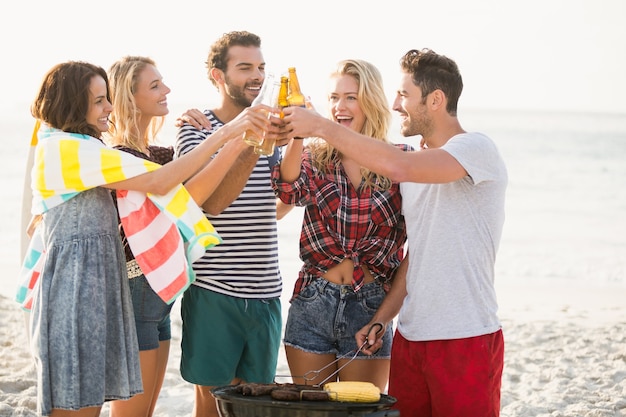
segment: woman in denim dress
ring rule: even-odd
[[[232,131],[225,131],[212,141],[206,141],[192,152],[164,167],[120,181],[79,192],[33,219],[32,225],[42,237],[44,249],[43,266],[33,295],[30,331],[38,378],[38,412],[44,416],[99,416],[104,401],[129,398],[143,391],[136,333],[126,269],[126,261],[118,229],[118,215],[109,189],[132,190],[163,195],[206,166],[217,149],[232,138],[240,138],[246,129],[267,129],[266,118],[251,116]],[[102,68],[86,62],[71,61],[56,65],[46,74],[31,109],[32,115],[42,123],[38,147],[53,134],[77,135],[96,142],[109,127],[109,117],[112,111],[107,73]],[[39,153],[40,164],[69,162],[60,147],[60,154]],[[63,179],[66,184],[81,183],[80,170],[75,169],[72,178],[67,170]],[[45,186],[34,180],[33,187],[39,193]]]

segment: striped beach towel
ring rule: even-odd
[[[191,264],[204,255],[206,250],[222,242],[221,238],[187,191],[181,184],[165,195],[160,196],[134,191],[117,190],[117,197],[119,214],[128,242],[137,262],[152,288],[167,303],[173,302],[196,278]],[[37,133],[38,139],[32,171],[32,215],[41,214],[86,190],[126,179],[158,169],[160,165],[134,156],[128,153],[107,147],[99,140],[89,136],[64,132],[50,128],[42,124]],[[45,249],[37,227],[24,257],[16,300],[26,309],[30,309],[33,295],[45,258]]]

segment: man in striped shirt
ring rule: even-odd
[[[270,183],[271,166],[278,161],[276,157],[258,156],[251,146],[242,151],[234,145],[227,144],[219,152],[241,152],[235,164],[224,173],[224,179],[209,199],[202,206],[207,217],[223,239],[223,243],[207,251],[204,257],[194,264],[196,280],[184,294],[181,309],[183,323],[182,340],[181,375],[187,381],[195,384],[195,403],[193,416],[218,416],[215,400],[210,391],[214,387],[245,382],[270,383],[274,380],[282,329],[282,318],[280,300],[282,281],[279,268],[276,214],[276,198]],[[176,157],[185,154],[248,108],[259,92],[265,76],[265,66],[258,36],[248,32],[233,32],[225,34],[212,45],[207,61],[208,77],[217,88],[221,99],[216,108],[202,112],[210,124],[209,128],[198,129],[186,123],[179,128],[175,147]],[[286,138],[279,141],[278,145],[286,143]]]

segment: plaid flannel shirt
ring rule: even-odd
[[[295,285],[293,296],[297,295],[303,288],[324,274],[332,267],[349,258],[354,262],[352,285],[357,292],[364,284],[364,274],[360,266],[366,265],[376,280],[388,289],[395,270],[399,265],[404,255],[403,246],[406,240],[406,233],[404,219],[401,213],[401,197],[398,183],[394,183],[389,190],[377,190],[362,184],[357,188],[352,185],[341,164],[331,164],[323,173],[316,169],[311,162],[311,154],[306,148],[302,155],[302,164],[299,178],[292,183],[280,182],[280,165],[275,166],[272,175],[272,184],[277,195],[283,202],[305,207],[304,217],[300,239],[300,259],[304,262]],[[407,145],[396,145],[407,151],[413,149]]]

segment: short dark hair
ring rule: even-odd
[[[90,102],[90,87],[92,78],[99,75],[105,80],[107,89],[107,99],[110,103],[109,83],[106,71],[100,67],[83,61],[70,61],[58,64],[49,70],[44,77],[36,97],[31,106],[31,112],[32,116],[44,122],[49,126],[63,131],[88,135],[98,138],[102,135],[96,127],[89,124],[86,119]]]
[[[458,101],[463,88],[463,81],[457,64],[451,59],[443,55],[440,55],[429,49],[422,49],[420,50],[412,49],[401,58],[400,63],[402,70],[412,75],[413,83],[421,89],[423,98],[432,92],[438,89],[444,92],[447,99],[447,112],[451,115],[456,116]]]
[[[234,46],[242,46],[247,47],[251,46],[261,48],[261,41],[260,37],[252,33],[245,31],[233,31],[224,34],[212,44],[206,63],[208,76],[212,83],[217,87],[217,84],[211,75],[211,68],[217,68],[223,71],[226,71],[228,62],[228,53],[230,48]]]

